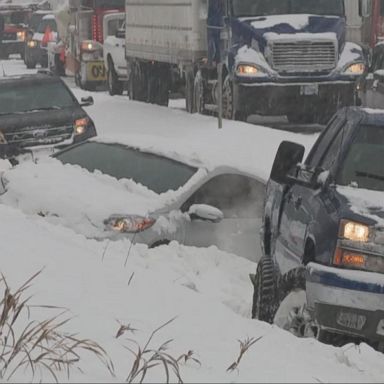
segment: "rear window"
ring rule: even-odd
[[[73,147],[54,156],[63,163],[68,164],[78,165],[86,169],[91,172],[98,170],[104,174],[109,175],[117,179],[130,179],[145,186],[151,190],[159,194],[172,190],[176,190],[183,186],[197,172],[197,168],[173,160],[165,157],[144,152],[118,144],[109,144],[93,142],[87,143]]]
[[[0,115],[4,115],[16,113],[20,113],[30,111],[48,109],[52,108],[57,109],[67,108],[73,106],[76,102],[74,97],[61,81],[25,81],[15,80],[15,82],[5,82],[0,85]]]

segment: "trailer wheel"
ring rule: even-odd
[[[194,76],[193,71],[187,71],[185,74],[185,89],[186,105],[186,109],[188,113],[195,113],[196,111],[194,92],[195,91],[194,87]]]
[[[129,96],[131,100],[138,101],[146,102],[148,93],[147,88],[147,82],[145,77],[143,73],[143,66],[136,62],[133,62],[129,81]]]
[[[111,96],[118,95],[122,95],[124,88],[123,84],[122,82],[118,80],[118,77],[115,70],[114,71],[114,66],[112,60],[110,59],[108,60],[107,79],[107,84],[109,93]]]
[[[200,70],[196,73],[196,75],[194,81],[194,106],[197,113],[202,114],[206,114],[207,112],[205,108],[205,96],[204,81],[203,76]]]
[[[234,98],[233,84],[229,76],[227,76],[224,82],[223,87],[223,117],[230,120],[246,121],[248,117],[245,112],[236,110]]]

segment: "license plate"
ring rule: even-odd
[[[89,62],[86,64],[87,80],[88,81],[105,81],[106,79],[106,70],[103,62]]]
[[[305,84],[307,85],[302,85],[300,88],[300,94],[305,96],[318,95],[319,93],[319,85],[317,84]]]
[[[338,313],[337,318],[337,323],[342,326],[347,328],[356,330],[361,331],[363,328],[366,322],[366,316],[348,312],[346,312],[342,311]]]

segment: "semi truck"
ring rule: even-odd
[[[170,0],[126,0],[125,53],[129,78],[129,94],[131,99],[167,105],[170,92],[182,82],[185,86],[186,107],[189,112],[217,113],[221,85],[223,117],[230,119],[245,120],[250,114],[273,115],[287,115],[290,122],[325,122],[340,107],[357,104],[356,81],[365,71],[365,58],[362,47],[355,43],[346,41],[347,24],[344,0]],[[223,69],[223,76],[218,76],[221,65]]]

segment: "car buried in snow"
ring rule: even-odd
[[[82,107],[93,105],[93,98],[83,98],[81,105],[67,86],[60,78],[46,72],[30,75],[12,76],[0,78],[0,159],[14,158],[21,152],[41,148],[60,149],[72,144],[80,142],[96,135],[96,130],[92,120]]]
[[[3,175],[4,194],[0,198],[1,202],[20,208],[26,212],[43,216],[55,223],[61,224],[88,238],[117,240],[128,239],[133,243],[141,243],[153,247],[176,241],[182,244],[202,247],[215,245],[222,250],[257,261],[255,250],[260,249],[259,238],[253,234],[260,230],[262,209],[266,183],[251,174],[227,166],[207,168],[195,161],[187,162],[165,155],[137,149],[123,143],[121,139],[94,138],[86,142],[68,148],[39,163],[23,162]]]
[[[251,276],[254,285],[253,318],[275,323],[299,336],[315,336],[322,341],[334,343],[344,343],[350,341],[365,341],[379,349],[384,350],[384,111],[351,107],[340,110],[332,119],[325,130],[320,136],[303,164],[304,147],[293,142],[283,142],[279,148],[268,185],[261,236],[263,257],[258,265],[256,275]]]

